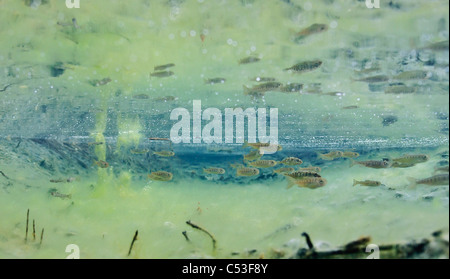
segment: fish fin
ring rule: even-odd
[[[356,186],[358,183],[358,181],[354,179],[353,180],[353,186]]]
[[[356,161],[351,158],[350,159],[350,167],[355,166],[353,165],[357,164]]]
[[[72,194],[70,194],[67,196],[70,200],[72,198]]]
[[[411,177],[407,177],[407,179],[410,183],[409,187],[407,188],[411,189],[415,189],[417,184],[417,182],[415,178]]]

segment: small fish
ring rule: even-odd
[[[385,82],[389,80],[389,77],[385,75],[374,75],[376,76],[372,76],[359,79],[352,79],[352,81],[358,81],[363,82],[374,83]]]
[[[315,70],[321,66],[323,62],[319,60],[314,60],[310,61],[307,61],[301,62],[292,66],[288,68],[284,69],[284,71],[292,70],[294,72],[301,73]]]
[[[152,77],[158,77],[160,78],[165,77],[169,77],[175,74],[171,71],[156,71],[158,72],[154,72],[149,75]]]
[[[107,78],[105,78],[101,80],[94,80],[90,81],[91,85],[96,86],[100,86],[105,85],[112,81],[109,77]]]
[[[99,161],[94,161],[94,164],[101,168],[107,168],[109,167],[109,163],[106,163],[108,162],[101,160],[97,160]]]
[[[150,172],[152,173],[148,174],[148,178],[152,180],[161,181],[168,181],[172,180],[173,176],[173,174],[169,172],[163,171],[157,171],[155,172]]]
[[[418,70],[414,70],[412,71],[406,71],[394,76],[394,79],[403,80],[422,79],[426,79],[428,75],[428,72],[426,71]]]
[[[308,166],[310,167],[298,168],[298,171],[303,171],[303,172],[307,171],[314,172],[318,173],[321,172],[321,168],[317,166]]]
[[[350,167],[351,167],[357,164],[360,165],[371,168],[381,169],[379,168],[388,168],[393,164],[387,160],[383,160],[379,161],[377,160],[359,161],[355,161],[351,159],[351,163]]]
[[[257,161],[250,162],[249,165],[253,167],[260,168],[267,168],[275,166],[279,162],[272,160],[255,160]]]
[[[323,32],[327,30],[328,30],[328,26],[325,24],[312,24],[312,25],[308,27],[303,29],[295,35],[302,36],[306,36],[317,33]]]
[[[203,169],[204,172],[210,174],[223,174],[225,173],[225,169],[221,168],[214,167],[210,167],[210,168]]]
[[[162,97],[154,98],[153,101],[160,102],[167,102],[177,100],[177,97],[171,96],[164,96]]]
[[[390,115],[386,116],[382,116],[382,122],[383,126],[388,126],[398,121],[398,117],[394,115]]]
[[[147,149],[132,149],[129,151],[133,154],[145,154],[149,152],[149,150]]]
[[[172,151],[169,151],[165,150],[163,151],[153,152],[153,154],[155,154],[159,156],[166,157],[171,157],[175,155],[176,154]]]
[[[238,61],[239,64],[245,64],[254,63],[260,61],[260,58],[254,56],[251,56],[243,58]]]
[[[421,163],[425,162],[429,160],[429,156],[428,155],[420,154],[408,154],[410,155],[405,155],[398,158],[391,159],[393,160],[391,161],[397,162],[403,164],[414,164]]]
[[[378,181],[370,180],[359,181],[354,179],[353,180],[353,186],[359,185],[366,186],[373,186],[373,187],[382,185],[382,183]]]
[[[359,157],[359,153],[356,152],[346,151],[342,153],[342,157],[345,158],[355,158]]]
[[[209,152],[215,152],[219,153],[223,152],[226,153],[232,153],[233,149],[232,147],[208,147],[207,150]]]
[[[95,146],[104,144],[104,142],[90,142],[89,141],[88,146]]]
[[[303,88],[303,84],[299,83],[290,83],[283,86],[279,89],[279,91],[287,93],[297,92],[301,92],[301,91]]]
[[[212,84],[225,83],[226,79],[224,78],[213,78],[209,79],[206,79],[204,80],[206,84]]]
[[[360,108],[356,105],[352,105],[348,106],[342,107],[342,109],[347,109],[345,110],[350,109],[355,109]]]
[[[394,85],[386,88],[384,92],[386,93],[384,94],[406,94],[415,93],[417,88],[408,86],[402,85]]]
[[[249,79],[250,81],[263,82],[272,82],[276,81],[276,79],[271,77],[262,77],[259,76]]]
[[[412,187],[413,187],[418,184],[423,184],[431,186],[445,185],[449,185],[449,174],[439,174],[427,178],[416,180],[415,178],[409,177],[408,178],[409,182],[410,181]]]
[[[258,150],[262,148],[267,148],[271,146],[271,144],[269,143],[260,143],[262,142],[254,143],[249,143],[246,141],[245,141],[242,147],[243,148],[250,147],[254,149],[258,149]],[[282,146],[281,145],[277,145],[277,151],[281,151],[282,150]]]
[[[288,178],[288,184],[287,189],[291,188],[292,186],[296,185],[299,187],[314,189],[322,187],[326,185],[327,184],[327,180],[325,178],[321,177],[309,177],[299,180],[291,178]]]
[[[236,172],[237,174],[237,176],[254,176],[259,174],[259,169],[250,167],[244,167],[242,168],[238,168]]]
[[[343,152],[341,151],[332,151],[326,154],[317,153],[319,158],[323,160],[335,160],[333,159],[341,158],[343,156]]]
[[[139,94],[131,96],[135,99],[143,100],[144,99],[149,99],[149,96],[146,94]]]
[[[273,173],[287,174],[295,171],[296,170],[292,167],[283,167],[275,170],[273,170]]]
[[[266,83],[259,84],[250,88],[244,85],[243,86],[244,90],[244,94],[248,94],[250,92],[258,92],[262,93],[270,91],[274,91],[281,87],[283,85],[279,82],[264,82]]]
[[[152,137],[148,138],[149,140],[160,141],[172,141],[168,138],[163,138],[155,137]]]
[[[448,40],[444,41],[433,43],[423,48],[426,49],[437,51],[448,51],[449,49],[449,41]]]
[[[309,177],[321,177],[321,175],[316,172],[312,171],[300,171],[298,170],[288,174],[285,174],[285,176],[298,180],[303,179]]]
[[[285,165],[292,166],[299,165],[303,163],[304,162],[300,159],[295,157],[286,157],[288,158],[284,158],[280,163]]]
[[[76,180],[74,177],[68,177],[70,178],[60,179],[51,179],[50,182],[55,183],[68,183],[72,182]]]
[[[258,160],[264,155],[262,154],[261,154],[259,150],[254,150],[250,152],[249,153],[244,155],[244,161],[253,161]]]
[[[237,169],[245,167],[243,164],[237,163],[234,163],[230,164],[231,167],[235,169]]]
[[[439,167],[435,167],[434,170],[436,172],[449,172],[449,166],[447,165],[448,166]]]
[[[62,194],[57,191],[51,191],[51,195],[55,197],[58,197],[62,199],[71,199],[72,195],[70,194]]]
[[[173,67],[176,65],[172,63],[170,63],[166,64],[157,66],[154,67],[154,71],[163,71],[167,69],[168,68]]]
[[[379,71],[382,69],[378,66],[374,66],[376,67],[369,68],[365,68],[357,71],[358,70],[353,71],[356,73],[359,74],[366,74]]]
[[[391,166],[393,168],[405,168],[412,167],[416,165],[416,163],[407,163],[393,162]]]

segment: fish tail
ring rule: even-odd
[[[251,89],[248,87],[244,85],[243,84],[244,95],[248,95]]]
[[[354,179],[353,180],[353,186],[355,186],[360,182]]]
[[[285,175],[288,180],[288,184],[286,189],[290,189],[291,187],[295,185],[295,179],[291,177]]]
[[[316,152],[318,158],[324,160],[328,160],[328,158],[322,154],[318,152]]]
[[[67,195],[68,198],[71,199],[72,198],[72,194]]]
[[[407,188],[411,189],[415,189],[417,184],[417,182],[415,178],[411,177],[407,177],[407,179],[410,183],[409,187]]]
[[[350,167],[355,166],[353,165],[357,164],[356,161],[351,158],[350,159]]]

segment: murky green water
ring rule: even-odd
[[[259,258],[290,257],[306,245],[300,233],[307,232],[319,249],[332,249],[363,236],[371,236],[371,242],[378,245],[416,240],[442,229],[449,232],[448,172],[436,170],[448,166],[449,106],[448,1],[382,1],[379,9],[368,9],[363,1],[207,1],[159,1],[80,1],[81,8],[68,9],[62,1],[0,1],[0,172],[0,258],[66,258],[66,245],[77,244],[82,258],[126,258],[136,229],[139,234],[129,258]],[[216,108],[223,113],[228,108],[278,109],[278,140],[283,149],[261,158],[279,161],[291,156],[303,159],[300,167],[319,166],[327,184],[317,189],[301,187],[286,188],[288,181],[283,175],[274,173],[280,166],[262,169],[255,176],[241,177],[230,164],[243,164],[243,155],[252,151],[238,142],[224,143],[226,130],[223,125],[223,143],[192,143],[197,138],[193,127],[190,132],[191,142],[181,144],[151,140],[147,138],[168,138],[175,123],[169,116],[175,108],[185,108],[193,119],[194,100],[201,101],[201,109]],[[351,158],[324,160],[317,155],[337,150],[359,152],[358,161],[373,160],[389,162],[391,167],[376,169],[357,165],[350,168]],[[283,85],[273,90],[246,95],[243,86],[252,88],[259,84],[254,77],[271,77]],[[447,174],[447,185],[411,187],[408,177],[425,178],[438,174]],[[427,154],[429,160],[404,168],[392,167],[393,160],[406,154]],[[314,60],[323,62],[317,69],[302,73],[283,70],[298,63]],[[151,77],[155,66],[174,63],[169,77]],[[149,180],[148,173],[166,170],[174,175],[171,181]],[[218,243],[215,250],[206,234],[185,223],[189,220],[213,234]],[[352,186],[354,180],[378,180],[384,185],[378,187]],[[294,83],[302,84],[302,89],[295,92],[281,92],[283,87]],[[208,167],[223,167],[225,174],[207,174],[202,170]],[[176,156],[163,158],[153,152],[172,150]],[[325,24],[326,29],[315,32],[307,28],[314,24]],[[247,64],[238,62],[245,57],[257,57],[259,61]],[[27,242],[25,238],[27,208],[30,210]],[[99,160],[108,162],[107,169],[92,163]],[[213,78],[225,79],[215,85],[204,81]],[[210,121],[204,119],[202,128]],[[36,233],[33,238],[33,219]]]

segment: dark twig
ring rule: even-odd
[[[7,84],[6,87],[5,85],[3,89],[0,89],[0,92],[2,92],[6,91],[7,88],[11,86],[11,84]]]
[[[27,242],[28,231],[29,217],[29,208],[27,211],[26,226],[26,231],[25,242]]]
[[[130,255],[135,241],[137,240],[138,232],[138,230],[136,230],[135,234],[132,241],[129,249],[128,256]]]
[[[41,247],[43,239],[44,232],[44,228],[42,228],[40,240],[39,247]]]
[[[190,240],[187,235],[187,233],[188,232],[184,231],[182,233],[186,240],[187,241],[189,242]]]
[[[309,235],[305,232],[304,233],[303,231],[302,236],[305,237],[308,247],[310,250],[314,249],[314,246],[311,240]]]
[[[187,224],[194,228],[204,232],[205,233],[212,239],[213,247],[213,251],[215,251],[216,247],[216,242],[217,242],[213,235],[207,231],[207,230],[197,225],[192,223],[189,219],[188,221],[186,221]]]
[[[33,230],[32,237],[33,235],[33,240],[34,242],[36,237],[35,228],[35,221],[33,218]]]
[[[0,171],[0,174],[6,178],[9,179],[9,177],[5,175],[3,171]]]

